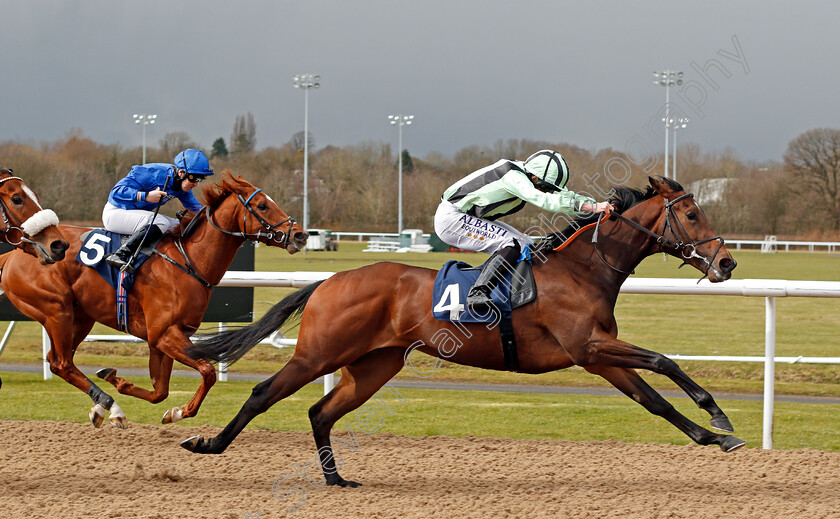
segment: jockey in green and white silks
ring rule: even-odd
[[[609,202],[596,203],[592,198],[577,194],[565,188],[569,178],[569,168],[561,154],[550,150],[540,150],[523,162],[504,159],[472,173],[445,190],[435,215],[435,232],[444,243],[465,250],[485,252],[493,255],[468,295],[467,304],[475,306],[489,305],[490,292],[503,274],[502,268],[512,269],[524,246],[533,242],[528,236],[507,224],[497,221],[501,217],[517,212],[530,203],[544,210],[571,214],[584,213],[610,212],[613,208]]]

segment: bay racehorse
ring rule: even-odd
[[[185,406],[172,408],[164,414],[163,423],[170,423],[196,414],[202,401],[215,381],[215,368],[209,362],[192,360],[182,350],[198,327],[208,304],[212,287],[219,283],[241,245],[248,239],[284,248],[293,255],[304,246],[308,236],[269,196],[240,177],[235,179],[227,172],[223,181],[204,190],[206,205],[185,227],[190,231],[164,237],[156,250],[163,254],[152,254],[137,272],[127,299],[127,328],[130,333],[148,342],[150,352],[149,369],[154,389],[143,389],[118,376],[115,369],[101,369],[97,375],[114,385],[119,393],[157,403],[167,398],[173,359],[199,371],[203,380],[192,399]],[[89,415],[95,426],[101,426],[107,410],[112,424],[122,428],[127,426],[125,414],[117,403],[81,372],[73,363],[75,351],[97,321],[118,330],[115,289],[95,270],[73,259],[40,268],[32,257],[16,250],[0,257],[0,285],[12,303],[23,313],[43,325],[52,343],[47,358],[52,372],[90,396],[95,404]],[[71,239],[70,254],[75,259],[82,244],[80,237],[91,229],[61,225],[61,231]]]
[[[15,248],[20,249],[35,258],[43,265],[51,264],[64,258],[68,244],[58,228],[59,222],[57,215],[51,209],[43,209],[36,193],[29,188],[20,177],[14,175],[11,169],[0,167],[0,214],[3,226],[0,235],[3,241]],[[3,383],[0,378],[0,388]]]
[[[726,452],[745,444],[736,437],[709,431],[686,418],[643,380],[636,370],[645,369],[668,376],[711,416],[711,426],[732,433],[732,424],[710,395],[665,356],[618,339],[614,309],[621,285],[643,258],[660,251],[680,258],[717,283],[728,279],[736,265],[719,236],[715,236],[702,210],[677,182],[653,177],[646,191],[617,187],[611,199],[618,209],[612,218],[575,221],[565,235],[576,228],[575,236],[558,246],[559,234],[547,235],[535,252],[533,272],[537,288],[536,301],[513,310],[512,317],[521,373],[542,373],[577,365],[602,377],[653,414],[661,416],[699,444],[717,444]],[[308,411],[327,485],[357,486],[339,476],[333,457],[329,433],[336,421],[368,400],[410,360],[409,355],[416,350],[460,364],[495,370],[507,369],[499,332],[482,324],[455,324],[436,320],[432,315],[434,270],[384,262],[340,273],[288,296],[252,325],[211,335],[187,350],[194,359],[233,362],[298,311],[302,314],[296,351],[282,370],[257,386],[234,419],[215,438],[192,437],[181,443],[184,448],[197,453],[222,453],[251,419],[316,378],[341,368],[342,375],[337,385]]]

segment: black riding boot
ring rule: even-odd
[[[496,287],[506,271],[511,272],[520,253],[518,246],[504,248],[493,255],[489,260],[470,290],[467,296],[466,305],[481,310],[491,306],[492,300],[490,295],[492,290]]]
[[[148,225],[143,227],[130,236],[128,240],[116,251],[105,258],[105,262],[130,274],[134,274],[135,270],[132,265],[128,264],[135,252],[145,244],[154,242],[164,235],[158,226],[152,225],[150,229]]]

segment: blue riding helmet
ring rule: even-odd
[[[208,159],[202,151],[194,149],[186,149],[178,154],[174,160],[174,165],[188,174],[207,176],[215,174],[210,168]]]

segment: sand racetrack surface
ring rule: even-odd
[[[219,429],[133,425],[127,430],[63,422],[0,421],[0,515],[4,518],[269,518],[274,517],[327,518],[605,518],[609,517],[656,518],[736,517],[741,518],[840,518],[840,454],[809,450],[775,451],[747,448],[726,454],[715,447],[627,444],[611,441],[585,443],[442,437],[408,438],[390,434],[356,435],[356,446],[333,444],[342,463],[341,476],[365,484],[355,489],[320,486],[311,433],[246,430],[222,456],[195,455],[177,446],[180,441],[194,434],[213,436]],[[350,441],[345,430],[333,436]]]

